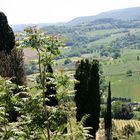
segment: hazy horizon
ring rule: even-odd
[[[46,0],[34,0],[36,1],[30,0],[11,0],[13,1],[7,0],[0,0],[0,11],[4,12],[7,15],[8,21],[10,25],[23,24],[47,23],[67,22],[77,17],[84,16],[91,16],[96,15],[100,13],[119,9],[135,7],[139,7],[140,5],[140,1],[138,0],[81,0],[83,1],[77,0],[50,0],[52,1]]]

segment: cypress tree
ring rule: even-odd
[[[0,75],[3,77],[9,77],[13,80],[11,81],[19,85],[21,85],[25,84],[25,80],[24,65],[23,55],[24,55],[22,50],[20,50],[16,49],[15,44],[15,38],[14,33],[11,27],[9,26],[8,21],[6,15],[2,12],[0,12]]]
[[[2,53],[0,50],[0,76],[5,77],[10,77],[11,73],[11,62],[10,64],[11,60],[11,56],[6,54],[3,50]]]
[[[88,59],[85,60],[81,60],[81,61],[77,68],[75,76],[76,80],[80,81],[76,83],[74,88],[76,91],[75,99],[77,110],[76,117],[78,122],[79,121],[80,121],[85,114],[89,114],[89,116],[86,120],[84,124],[84,126],[88,127],[92,127],[92,129],[90,129],[90,134],[93,135],[94,138],[96,138],[96,131],[97,131],[99,127],[99,122],[100,106],[100,102],[99,83],[99,62],[96,60],[89,61]]]
[[[12,49],[15,47],[15,38],[14,33],[11,27],[9,26],[8,21],[6,15],[2,12],[0,12],[0,51],[4,51],[6,54],[10,54]]]
[[[11,58],[10,53],[11,55],[11,51],[15,46],[15,38],[14,33],[11,28],[8,24],[8,21],[6,15],[2,12],[0,12],[0,75],[3,77],[10,77],[11,73],[11,65],[10,67]]]
[[[53,74],[53,70],[51,64],[48,64],[47,69],[48,76],[46,80],[47,84],[46,86],[47,90],[45,93],[45,97],[49,99],[46,101],[46,105],[50,106],[54,106],[58,105],[58,101],[56,97],[56,85],[50,81],[50,78],[54,78]]]
[[[108,91],[107,106],[107,108],[105,112],[105,132],[106,138],[107,140],[111,140],[112,138],[112,134],[111,136],[112,130],[112,120],[111,105],[111,85],[109,81]]]
[[[3,77],[10,77],[12,82],[17,84],[18,85],[24,85],[26,80],[25,75],[24,62],[23,55],[24,55],[22,50],[21,50],[14,48],[11,52],[11,54],[5,54],[7,53],[3,51],[1,52],[0,53],[0,75]]]
[[[75,84],[75,88],[74,89],[76,90],[75,99],[77,108],[77,112],[76,115],[77,121],[80,121],[85,114],[86,114],[85,111],[85,102],[86,102],[88,97],[87,94],[87,80],[89,76],[90,67],[89,60],[81,60],[80,64],[78,66],[75,74],[75,78],[78,82]]]

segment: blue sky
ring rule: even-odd
[[[0,0],[0,11],[2,11],[7,15],[9,23],[12,24],[16,24],[35,23],[48,23],[63,22],[68,21],[76,17],[83,16],[95,15],[101,12],[117,9],[132,7],[136,7],[140,6],[140,0]]]

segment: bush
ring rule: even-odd
[[[35,73],[33,71],[30,67],[26,67],[26,72],[25,70],[26,75],[30,75]]]
[[[129,124],[125,126],[122,131],[123,131],[124,135],[128,136],[127,137],[128,139],[131,134],[132,136],[135,131],[135,127],[134,127]]]
[[[115,59],[119,58],[121,56],[119,52],[115,52],[114,54],[113,52],[112,58]]]
[[[126,75],[129,76],[127,77],[132,76],[132,70],[128,70],[126,73]]]
[[[64,65],[66,65],[72,62],[68,57],[64,62]]]
[[[18,49],[14,48],[11,53],[11,58],[10,60],[11,66],[12,72],[11,70],[12,74],[11,77],[16,77],[11,81],[19,85],[24,85],[25,83],[26,78],[25,77],[25,71],[24,64],[24,60],[23,58],[24,54],[22,49]]]
[[[131,106],[127,104],[123,104],[123,103],[119,101],[115,101],[114,103],[113,101],[112,108],[113,118],[118,119],[128,119],[126,120],[133,118],[134,114]]]
[[[14,48],[11,52],[11,54],[7,54],[4,52],[0,52],[0,75],[3,77],[8,77],[12,78],[12,82],[17,83],[15,84],[21,85],[25,84],[25,78],[26,80],[25,76],[24,65],[23,55],[23,51],[20,49],[21,50]]]
[[[139,120],[140,122],[140,112],[138,111],[134,111],[134,117],[132,118]]]

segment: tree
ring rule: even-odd
[[[107,106],[107,108],[105,112],[105,130],[106,138],[107,140],[111,140],[112,138],[111,134],[112,128],[112,119],[111,104],[111,86],[109,81],[108,91]]]
[[[10,69],[11,73],[10,77],[12,77],[11,81],[14,83],[16,83],[18,85],[22,85],[26,84],[25,80],[26,81],[25,73],[24,64],[24,54],[22,49],[15,48],[11,51],[10,66],[11,66]]]
[[[46,121],[46,125],[48,137],[48,140],[50,140],[51,139],[50,134],[49,118],[48,111],[46,104],[46,98],[47,84],[48,80],[47,78],[48,74],[47,71],[48,65],[54,64],[53,63],[54,57],[60,54],[59,47],[62,47],[63,45],[62,41],[61,41],[59,36],[55,36],[49,35],[45,33],[44,33],[35,26],[33,27],[29,27],[24,30],[25,31],[24,40],[21,42],[21,46],[28,47],[30,47],[36,50],[38,55],[39,74],[39,85],[42,91],[43,104],[45,112]]]
[[[128,139],[131,134],[132,136],[135,131],[135,127],[134,127],[129,124],[127,126],[126,124],[124,128],[123,129],[124,136],[125,134],[127,137]]]
[[[134,115],[133,110],[131,106],[132,105],[126,104],[122,104],[119,114],[119,118],[122,119],[128,119],[126,120],[132,119]]]
[[[112,110],[113,116],[112,117],[116,119],[119,119],[119,114],[121,107],[123,103],[120,101],[113,101],[112,104]]]
[[[137,61],[139,61],[139,56],[137,56]]]
[[[48,63],[47,70],[48,75],[46,81],[47,82],[45,96],[48,100],[46,101],[46,105],[50,106],[54,106],[58,105],[58,101],[56,97],[56,84],[52,82],[51,83],[51,79],[54,79],[52,66],[49,64]]]
[[[126,104],[124,104],[120,101],[114,101],[112,105],[113,118],[116,119],[125,119],[129,120],[129,119],[133,118],[134,115],[133,110],[131,106],[132,105]]]
[[[80,121],[84,115],[89,114],[89,116],[86,120],[84,124],[84,126],[92,127],[91,131],[90,129],[90,134],[93,135],[94,138],[96,138],[95,134],[99,127],[99,122],[100,106],[100,102],[99,83],[99,63],[97,60],[93,60],[85,59],[86,60],[81,60],[80,64],[78,66],[76,71],[75,78],[78,82],[75,84],[75,88],[74,88],[76,91],[75,95],[75,99],[77,110],[76,117],[78,122],[79,121]]]
[[[8,24],[8,21],[6,15],[2,12],[0,12],[0,51],[4,51],[6,54],[10,54],[12,49],[15,47],[15,38],[14,33],[12,29]]]
[[[113,53],[112,58],[115,59],[119,58],[121,56],[120,53],[121,52],[117,52],[117,51]]]
[[[127,77],[132,76],[132,70],[128,70],[126,73],[126,75],[129,76]]]
[[[15,44],[15,38],[14,33],[12,29],[8,24],[8,21],[6,15],[4,13],[0,12],[0,75],[4,77],[9,77],[13,79],[13,82],[19,85],[21,85],[25,84],[24,64],[23,58],[23,54],[22,50],[20,50],[16,49]]]
[[[0,52],[0,75],[3,77],[10,77],[11,75],[11,65],[10,61],[11,59],[10,55],[6,55],[5,52],[1,51],[3,52]]]
[[[2,51],[1,53],[0,51],[0,75],[3,77],[7,77],[11,78],[11,81],[19,85],[24,85],[26,80],[24,66],[23,52],[22,49],[20,49],[14,48],[11,52],[11,54],[6,54],[6,53]]]
[[[70,64],[72,62],[68,57],[66,60],[65,58],[64,65]]]

